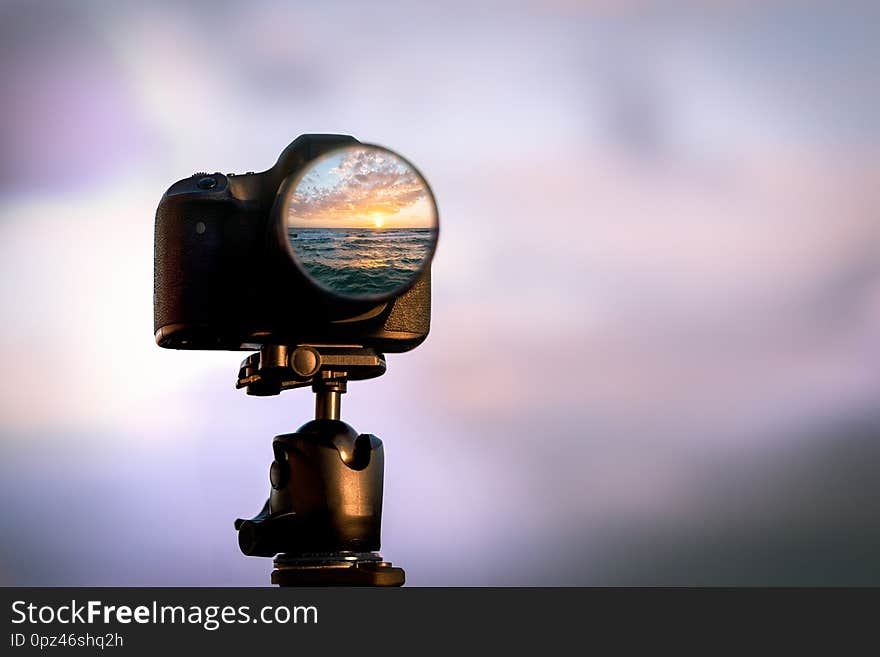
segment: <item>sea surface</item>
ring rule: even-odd
[[[434,246],[436,235],[436,229],[396,228],[312,228],[288,227],[288,237],[299,262],[311,277],[324,287],[344,296],[370,296],[387,294],[408,283],[419,274]]]

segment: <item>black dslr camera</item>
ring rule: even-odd
[[[310,386],[316,395],[315,417],[296,432],[274,437],[269,498],[255,518],[236,520],[240,549],[248,556],[275,557],[272,582],[281,585],[402,585],[405,573],[379,556],[384,459],[382,442],[372,434],[360,434],[340,419],[341,398],[349,380],[373,378],[386,372],[384,352],[405,352],[419,345],[428,335],[430,320],[430,265],[438,237],[438,215],[434,197],[425,179],[412,164],[392,151],[340,135],[302,135],[286,148],[273,168],[258,174],[199,173],[173,184],[163,196],[156,214],[155,249],[154,328],[157,344],[168,349],[255,350],[240,365],[236,385],[253,395],[274,395],[286,389]]]
[[[337,153],[386,153],[396,160],[384,169],[398,169],[404,179],[398,198],[378,198],[380,210],[365,209],[367,216],[346,223],[328,215],[329,230],[358,240],[357,228],[385,230],[383,236],[363,236],[359,246],[369,246],[367,238],[393,240],[393,213],[387,224],[378,226],[370,213],[396,209],[387,203],[405,201],[420,190],[425,204],[435,206],[430,189],[412,165],[382,148],[364,147],[353,137],[338,135],[302,135],[288,146],[271,169],[260,173],[231,174],[199,173],[174,183],[164,195],[157,210],[155,228],[154,333],[160,347],[180,349],[253,350],[267,344],[313,343],[368,346],[384,352],[405,352],[424,341],[430,326],[430,261],[437,233],[436,209],[432,225],[421,216],[418,226],[428,240],[407,262],[400,284],[374,285],[361,295],[323,281],[307,258],[319,255],[304,238],[300,252],[291,248],[292,235],[310,236],[307,223],[300,232],[289,223],[289,214],[306,205],[310,189],[302,182],[312,163]],[[298,184],[302,187],[301,202],[290,208]],[[357,272],[343,271],[340,276],[358,277]]]

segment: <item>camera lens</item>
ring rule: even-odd
[[[356,299],[377,299],[398,295],[414,282],[433,255],[438,231],[438,216],[434,198],[425,180],[416,169],[399,155],[380,147],[357,144],[332,151],[310,162],[289,185],[283,209],[287,240],[292,254],[300,269],[319,287],[341,297]]]

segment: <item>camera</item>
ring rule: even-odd
[[[229,174],[201,172],[175,183],[165,192],[157,209],[155,227],[154,332],[158,346],[175,349],[252,350],[265,346],[311,344],[366,347],[382,352],[405,352],[419,345],[428,335],[430,323],[430,264],[438,234],[436,205],[430,188],[415,167],[395,153],[345,135],[311,134],[300,136],[284,149],[273,168],[259,173]]]
[[[271,582],[281,585],[338,585],[400,586],[406,573],[379,555],[384,471],[384,443],[373,434],[360,434],[341,420],[340,405],[348,381],[374,378],[386,372],[384,352],[405,352],[419,345],[428,335],[430,320],[430,265],[438,237],[438,214],[434,196],[423,176],[410,162],[390,150],[341,135],[303,135],[289,145],[269,171],[239,175],[202,172],[172,184],[157,208],[155,230],[154,332],[157,343],[164,348],[256,351],[243,360],[235,385],[253,395],[266,396],[309,385],[315,394],[315,417],[293,433],[277,435],[272,443],[274,459],[269,468],[270,493],[259,514],[234,521],[241,551],[248,556],[274,557]]]

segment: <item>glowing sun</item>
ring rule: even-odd
[[[373,217],[374,226],[377,228],[381,228],[384,224],[384,219],[382,215],[378,213],[373,213],[372,217]]]

